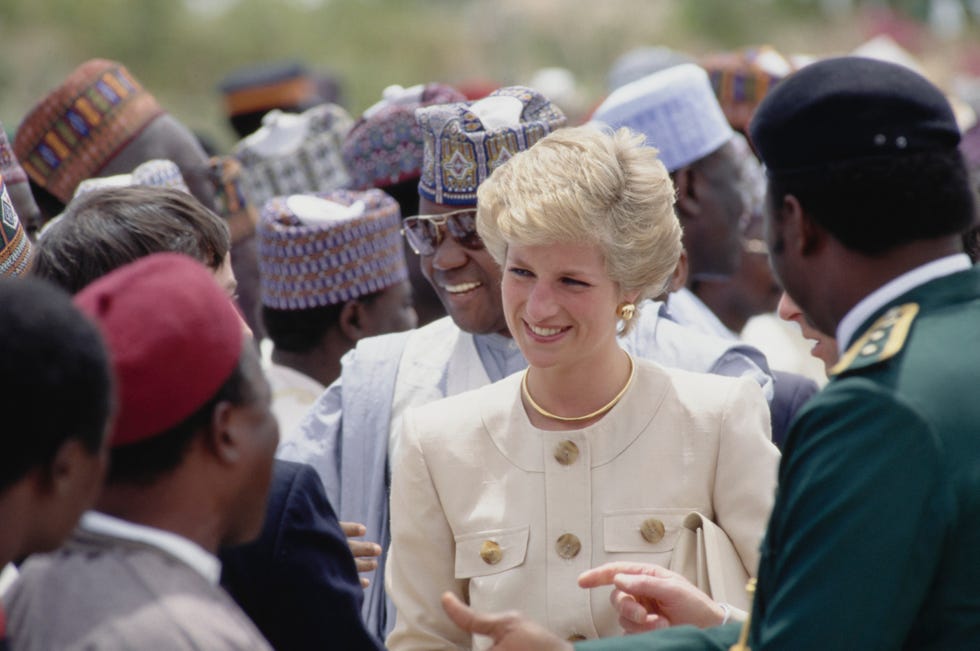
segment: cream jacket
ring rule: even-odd
[[[752,381],[668,369],[637,359],[637,377],[621,401],[601,421],[578,431],[545,431],[531,425],[520,400],[520,373],[480,389],[461,394],[406,412],[400,450],[392,466],[391,512],[392,538],[385,586],[399,613],[387,645],[393,651],[487,647],[486,638],[471,640],[444,615],[439,602],[442,591],[453,591],[480,611],[518,610],[562,637],[580,639],[623,634],[608,598],[611,588],[588,591],[576,587],[579,573],[608,561],[643,561],[668,565],[683,515],[697,509],[725,529],[750,574],[756,571],[761,540],[773,501],[779,453],[770,441],[768,406],[758,385]]]

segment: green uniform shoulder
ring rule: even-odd
[[[890,309],[884,314],[859,338],[854,342],[830,371],[830,375],[838,375],[877,364],[894,356],[901,351],[905,344],[911,326],[919,311],[919,305],[915,303],[907,303]]]

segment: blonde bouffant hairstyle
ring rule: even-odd
[[[624,128],[614,132],[592,125],[557,130],[508,161],[479,186],[477,202],[477,230],[496,263],[503,266],[508,244],[543,245],[554,243],[594,243],[602,253],[608,275],[626,293],[638,292],[640,300],[657,296],[666,289],[681,254],[681,228],[674,211],[674,186],[655,149],[646,145],[644,137]]]

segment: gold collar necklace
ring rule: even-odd
[[[628,380],[619,392],[608,403],[596,410],[585,415],[572,417],[567,417],[554,414],[544,409],[535,402],[530,394],[527,383],[528,373],[530,369],[526,369],[522,377],[521,385],[522,393],[532,408],[538,413],[544,417],[564,422],[576,422],[585,421],[603,415],[614,407],[623,396],[631,385],[635,375],[635,365],[632,357],[627,354],[630,366],[630,372]]]

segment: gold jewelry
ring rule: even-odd
[[[626,302],[619,305],[616,310],[617,316],[624,321],[630,321],[635,314],[636,308],[634,303],[630,302]]]
[[[583,416],[567,417],[554,414],[544,409],[535,402],[530,394],[527,383],[527,379],[530,368],[526,369],[523,375],[521,383],[522,393],[532,408],[541,415],[548,418],[564,422],[577,422],[589,420],[604,414],[613,408],[623,396],[631,384],[635,376],[635,365],[632,357],[627,352],[627,356],[630,366],[630,374],[628,380],[619,392],[608,403],[596,410]]]
[[[743,623],[737,643],[729,647],[729,651],[752,651],[747,642],[748,636],[751,626],[753,597],[756,590],[757,584],[756,578],[750,578],[746,586],[746,591],[748,594],[750,604],[746,619]]]

